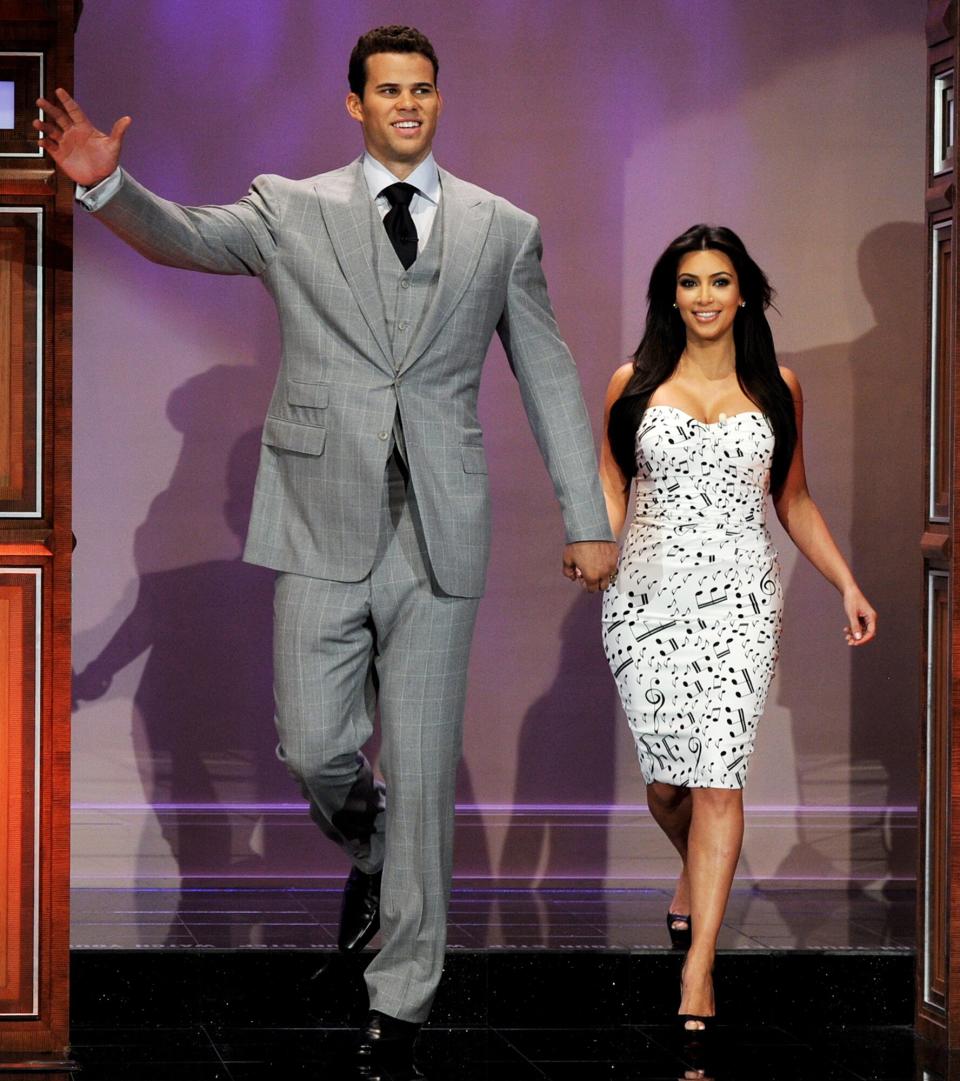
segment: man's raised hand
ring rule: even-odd
[[[78,184],[88,187],[94,186],[112,174],[118,166],[123,137],[132,120],[128,115],[118,119],[109,134],[100,131],[92,125],[80,107],[65,90],[59,88],[55,91],[59,106],[41,97],[37,103],[44,112],[45,120],[33,120],[33,127],[44,135],[41,145],[68,177]]]

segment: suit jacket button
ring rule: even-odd
[[[408,279],[401,279],[400,285],[402,289],[407,289],[410,287],[410,283]]]
[[[381,440],[387,440],[389,437],[389,433],[385,431],[378,432],[378,438]]]

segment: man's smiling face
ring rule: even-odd
[[[352,92],[346,102],[348,113],[362,125],[366,151],[402,179],[426,158],[430,151],[442,105],[442,100],[434,81],[433,65],[427,57],[418,53],[375,53],[366,59],[366,81],[362,98]]]

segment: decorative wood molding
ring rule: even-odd
[[[928,5],[926,23],[926,35],[928,47],[932,47],[955,36],[956,30],[956,0],[929,0]]]
[[[925,584],[924,639],[921,652],[920,757],[917,936],[916,1025],[918,1032],[947,1052],[960,1048],[960,966],[949,964],[960,947],[960,758],[955,743],[956,718],[960,709],[960,596],[956,587],[960,574],[959,552],[953,543],[960,486],[960,432],[958,428],[958,314],[960,292],[952,245],[960,221],[955,196],[957,121],[955,98],[956,75],[959,71],[956,0],[931,0],[928,6],[926,201],[928,236],[927,314],[928,318],[925,479],[926,511],[920,546]]]
[[[11,168],[0,170],[0,196],[24,196],[38,198],[48,197],[56,194],[56,178],[55,171],[51,169],[42,169]]]
[[[920,537],[920,550],[923,554],[923,558],[931,562],[946,564],[950,557],[951,544],[949,533],[938,533],[929,530]]]
[[[955,184],[952,175],[927,189],[925,200],[925,207],[927,214],[933,214],[939,211],[948,210],[954,206],[955,192]]]
[[[28,136],[33,85],[16,86],[16,131],[0,145],[0,570],[0,1070],[20,1058],[49,1067],[68,1065],[69,907],[71,440],[72,185],[59,181],[34,136]],[[15,53],[36,56],[29,79],[43,75],[43,92],[49,96],[54,86],[73,86],[74,0],[4,0],[0,5],[0,54],[6,54],[4,79],[20,80]]]

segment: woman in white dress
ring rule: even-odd
[[[777,558],[764,522],[768,493],[783,526],[800,551],[841,594],[847,622],[844,633],[849,646],[863,646],[876,635],[876,614],[861,592],[808,491],[802,456],[802,394],[795,374],[778,365],[766,314],[773,293],[765,276],[730,229],[697,224],[669,245],[651,272],[645,332],[632,361],[615,371],[608,387],[601,475],[612,527],[618,535],[625,523],[631,483],[635,485],[635,515],[623,543],[617,576],[605,592],[603,606],[604,645],[636,743],[650,811],[681,857],[681,871],[666,918],[672,942],[686,950],[679,1013],[685,1030],[703,1030],[715,1014],[712,975],[717,940],[741,847],[743,828],[742,788],[777,654],[782,600]]]

